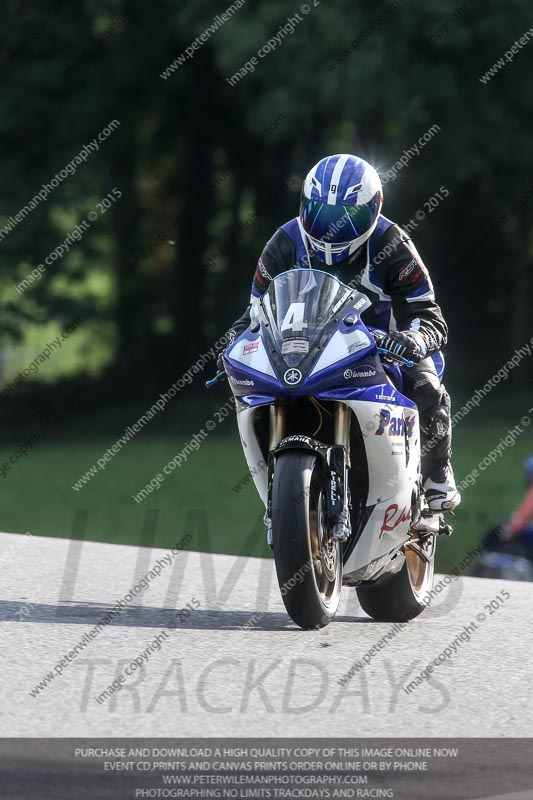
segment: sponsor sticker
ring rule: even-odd
[[[255,277],[258,284],[262,287],[266,287],[269,282],[270,282],[271,278],[264,264],[262,257],[260,257],[257,267]]]
[[[234,385],[249,386],[253,386],[255,385],[254,381],[246,379],[239,379],[235,378],[232,376],[230,376],[230,380]]]
[[[297,434],[287,436],[282,440],[285,442],[298,442],[308,444],[310,445],[312,441],[311,437],[305,435]]]
[[[264,277],[270,280],[271,280],[271,277],[268,272],[264,264],[262,257],[260,257],[258,263],[258,268],[260,272],[263,276]]]
[[[417,263],[414,257],[408,264],[401,269],[398,275],[398,278],[400,282],[402,281],[412,273]]]
[[[243,348],[242,355],[245,356],[257,351],[258,351],[259,347],[259,343],[257,340],[256,342],[245,344]]]
[[[411,507],[404,507],[400,512],[398,504],[393,503],[387,507],[384,517],[379,536],[380,540],[386,532],[390,532],[403,522],[409,521],[411,518]]]
[[[376,377],[377,371],[371,367],[365,367],[358,369],[346,369],[344,372],[344,378],[348,380],[353,378],[358,379],[369,378]]]
[[[348,353],[351,354],[358,351],[363,349],[369,346],[370,342],[367,337],[363,335],[364,339],[360,338],[348,346]]]
[[[288,370],[284,373],[284,379],[285,383],[292,386],[297,384],[301,382],[303,376],[300,370],[292,368]]]
[[[295,354],[306,354],[309,350],[309,340],[306,338],[291,338],[283,340],[281,351],[282,355]]]
[[[379,428],[375,431],[375,435],[381,436],[386,433],[390,436],[406,436],[411,439],[414,430],[415,416],[393,416],[390,411],[386,409],[380,409]]]

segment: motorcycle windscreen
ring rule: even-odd
[[[349,298],[356,300],[359,294],[330,274],[317,270],[296,268],[283,273],[274,278],[262,300],[263,309],[270,325],[273,337],[280,353],[290,366],[300,363],[314,347],[331,321]]]

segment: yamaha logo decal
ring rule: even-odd
[[[293,386],[299,384],[301,381],[303,376],[300,370],[292,368],[286,371],[284,375],[284,380],[286,384]]]

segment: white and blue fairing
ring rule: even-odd
[[[385,395],[389,402],[410,406],[414,405],[393,387],[377,353],[375,341],[359,316],[371,304],[366,296],[346,286],[328,273],[310,269],[288,270],[274,278],[265,296],[252,305],[252,324],[225,353],[225,364],[232,389],[242,408],[273,402],[277,398],[292,396],[314,396],[330,400],[367,399],[381,402]],[[396,367],[386,370],[393,374],[396,387],[401,387],[401,373]]]
[[[370,302],[366,296],[349,288],[328,273],[307,269],[296,269],[275,277],[266,293],[253,308],[251,325],[225,353],[225,365],[238,408],[237,421],[247,463],[259,494],[266,506],[267,498],[267,472],[256,467],[264,459],[254,426],[254,415],[257,407],[272,404],[283,398],[309,397],[343,402],[356,416],[362,435],[368,469],[367,521],[353,551],[345,553],[345,575],[358,573],[365,564],[375,563],[403,545],[410,522],[412,492],[418,477],[420,450],[418,412],[415,404],[401,393],[400,371],[396,369],[396,386],[383,366],[370,331],[359,317]]]

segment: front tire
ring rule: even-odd
[[[385,576],[381,582],[374,586],[361,586],[356,588],[359,601],[364,611],[373,618],[380,621],[403,622],[411,620],[420,614],[427,606],[427,598],[432,588],[433,583],[435,548],[435,536],[430,536],[426,540],[414,539],[405,545],[405,563],[399,572],[389,577]]]
[[[339,605],[342,582],[342,553],[340,543],[329,538],[327,534],[326,503],[327,479],[317,454],[307,451],[289,450],[279,455],[276,462],[272,490],[272,523],[274,554],[278,581],[286,610],[295,623],[304,629],[317,629],[325,626],[333,619]]]

